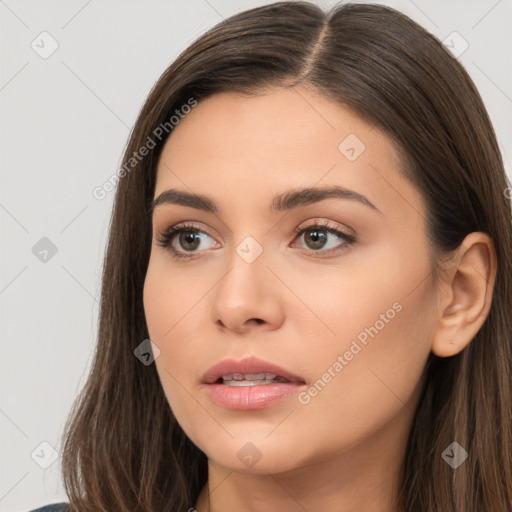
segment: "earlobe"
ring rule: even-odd
[[[439,305],[438,325],[432,341],[432,352],[439,357],[450,357],[460,352],[467,347],[483,325],[490,309],[497,268],[496,256],[493,243],[489,236],[482,232],[473,232],[466,237],[459,247],[455,256],[451,261],[455,263],[442,275],[443,285],[439,289],[440,296]]]

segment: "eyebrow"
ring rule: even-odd
[[[352,190],[337,186],[328,186],[330,187],[316,188],[292,189],[274,196],[269,206],[270,213],[273,213],[290,210],[332,198],[357,201],[367,206],[382,215],[382,212],[370,201],[364,196]],[[152,203],[148,212],[152,216],[156,207],[163,204],[172,204],[184,206],[215,214],[219,213],[219,209],[211,199],[206,196],[173,189],[167,189],[160,194]]]

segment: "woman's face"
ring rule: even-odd
[[[430,271],[425,224],[425,205],[419,192],[399,175],[399,156],[386,135],[339,105],[301,87],[294,89],[274,88],[254,98],[233,93],[220,93],[199,103],[174,128],[160,158],[154,199],[170,189],[207,198],[207,203],[189,198],[188,205],[175,194],[160,200],[153,213],[153,243],[144,289],[144,307],[150,338],[160,351],[155,364],[170,407],[187,436],[215,463],[232,470],[259,473],[288,471],[371,446],[371,456],[408,431],[436,324],[437,302]],[[235,363],[250,357],[272,363],[296,377],[279,384],[258,373],[280,373],[261,366],[225,367],[212,375],[234,374],[213,384],[203,382],[211,367],[227,359]],[[185,223],[189,232],[175,235],[165,249],[159,241],[170,227]],[[333,188],[351,190],[351,194],[315,193]]]

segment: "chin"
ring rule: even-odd
[[[264,433],[260,430],[246,430],[245,434],[235,435],[231,438],[216,439],[209,437],[199,447],[207,456],[213,462],[232,471],[242,473],[257,474],[280,473],[296,469],[307,462],[307,454],[300,452],[297,447],[304,446],[307,440],[299,441],[292,435],[287,435],[283,432],[279,435],[273,433],[265,439],[268,434],[269,429],[265,429]]]

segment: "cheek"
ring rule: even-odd
[[[363,347],[371,341],[389,337],[400,338],[414,338],[425,330],[421,326],[430,322],[424,311],[433,300],[432,290],[426,288],[430,269],[427,255],[420,239],[414,244],[400,237],[383,236],[381,240],[365,247],[358,247],[354,252],[341,259],[338,267],[324,266],[310,270],[311,266],[292,270],[285,268],[281,269],[281,274],[286,275],[287,282],[293,283],[294,294],[301,299],[290,312],[290,321],[300,323],[302,327],[307,325],[307,332],[311,333],[309,342],[316,337],[313,349],[321,344],[322,350],[318,351],[318,356],[348,350],[353,340],[357,339]]]
[[[168,260],[169,256],[159,254],[151,257],[143,288],[143,300],[145,317],[150,337],[157,345],[159,340],[165,345],[169,343],[183,327],[185,322],[189,331],[190,324],[198,317],[197,310],[201,299],[207,292],[210,286],[203,276],[190,274],[183,278],[183,272],[170,267]]]
[[[323,435],[331,435],[338,439],[343,431],[343,438],[357,438],[385,423],[406,406],[413,408],[407,401],[414,401],[428,355],[435,325],[434,290],[430,283],[427,257],[404,253],[404,260],[391,251],[378,253],[379,258],[349,273],[340,274],[338,281],[331,281],[328,294],[317,294],[317,306],[322,318],[336,334],[324,337],[321,348],[311,355],[310,389],[301,398],[309,418],[328,416],[336,419],[326,424],[316,424],[312,427],[321,429]],[[404,264],[408,258],[415,262],[414,266]]]
[[[159,347],[160,354],[155,362],[165,395],[175,415],[179,417],[183,404],[189,403],[189,407],[194,404],[189,395],[191,376],[205,348],[200,342],[201,337],[196,334],[201,332],[200,319],[205,313],[201,308],[200,298],[210,289],[205,283],[180,277],[179,272],[169,272],[161,262],[155,259],[149,265],[144,284],[143,293],[144,311],[150,339]],[[186,285],[186,294],[182,291]]]
[[[355,336],[348,335],[338,341],[337,348],[331,343],[328,350],[317,351],[315,356],[309,358],[316,371],[311,374],[310,386],[300,397],[284,433],[292,437],[297,436],[296,441],[305,435],[315,440],[311,456],[318,457],[337,451],[341,452],[368,439],[388,425],[395,425],[395,418],[413,413],[420,388],[422,375],[429,352],[428,334],[421,316],[421,297],[419,292],[414,299],[410,296],[401,302],[402,309],[393,309],[394,317],[382,322],[368,321],[362,328],[351,326]],[[381,308],[376,307],[375,312],[385,314],[388,301],[383,299]],[[339,332],[343,332],[343,323],[338,321]]]

